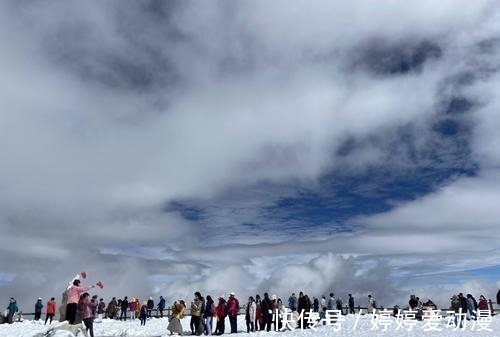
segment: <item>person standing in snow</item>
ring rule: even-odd
[[[245,317],[247,328],[247,333],[252,332],[254,332],[254,324],[256,317],[256,306],[254,298],[250,295],[246,308],[246,313]]]
[[[69,288],[67,294],[66,316],[66,320],[68,320],[70,324],[75,324],[76,319],[77,307],[80,297],[80,295],[91,289],[95,287],[95,285],[87,286],[80,286],[80,279],[75,279],[72,284]],[[90,299],[89,302],[90,304]]]
[[[201,301],[200,314],[200,320],[198,325],[196,328],[196,334],[200,335],[204,333],[205,331],[205,323],[204,319],[205,305],[205,299],[198,290],[195,294],[196,297]]]
[[[354,308],[355,304],[354,303],[354,299],[352,295],[352,294],[347,295],[349,296],[348,300],[349,310],[349,314],[355,314],[355,310]]]
[[[488,302],[484,295],[480,295],[478,305],[478,309],[481,310],[487,310],[489,309],[488,304]]]
[[[295,293],[292,293],[288,300],[288,304],[289,308],[293,311],[297,311],[297,305],[298,301],[296,296]]]
[[[160,296],[160,300],[158,304],[158,310],[161,318],[163,318],[163,311],[165,308],[166,302],[164,298],[162,297],[164,296]]]
[[[228,308],[227,309],[227,313],[229,318],[231,330],[231,333],[237,333],[237,316],[240,308],[239,303],[239,302],[235,296],[235,292],[231,292],[227,304]]]
[[[52,297],[47,303],[46,311],[46,315],[45,324],[47,324],[47,322],[50,318],[50,320],[49,324],[51,324],[56,311],[56,302],[54,297]]]
[[[98,322],[102,322],[103,317],[104,317],[106,306],[105,302],[104,302],[103,298],[100,298],[97,308],[97,312]]]
[[[112,297],[112,299],[108,304],[107,308],[106,309],[106,317],[112,319],[117,318],[117,311],[118,305],[116,299],[116,297]]]
[[[376,308],[375,301],[375,300],[370,293],[368,296],[368,303],[367,308],[368,314],[373,314]]]
[[[201,300],[197,294],[195,292],[195,297],[193,301],[191,303],[191,309],[190,314],[191,312],[190,325],[192,335],[196,335],[195,334],[199,335],[199,329],[201,318],[202,313],[201,310],[202,304]]]
[[[93,328],[94,315],[93,310],[93,305],[91,302],[89,293],[85,292],[82,296],[80,304],[81,304],[82,312],[82,319],[84,324],[86,328],[87,333],[90,337],[94,337]]]
[[[216,335],[220,335],[224,334],[225,330],[225,318],[227,313],[226,308],[226,302],[224,296],[220,296],[218,301],[218,305],[216,307],[216,314],[215,314],[217,322],[216,323],[216,328],[215,333]]]
[[[182,325],[180,320],[183,318],[185,309],[186,307],[184,300],[179,300],[179,302],[175,301],[173,305],[172,306],[172,317],[167,327],[167,328],[170,332],[171,335],[175,333],[177,333],[181,336],[183,334],[183,330]]]
[[[213,300],[210,295],[206,295],[206,301],[204,313],[205,331],[206,335],[212,335],[213,325],[213,318],[215,314],[215,305]]]
[[[141,326],[145,326],[148,316],[148,311],[147,302],[144,302],[140,309],[139,318],[140,318]]]
[[[334,292],[330,293],[330,296],[327,302],[327,310],[335,310],[336,300],[335,302]]]
[[[266,293],[268,292],[264,293],[264,297],[261,303],[261,311],[263,318],[263,322],[261,328],[261,330],[265,330],[269,332],[271,329],[273,313],[273,305],[268,293]],[[299,296],[299,306],[300,304],[300,294]]]
[[[19,309],[18,308],[16,300],[12,297],[11,297],[9,301],[9,305],[7,307],[7,323],[12,324],[13,322],[13,318],[14,314],[18,312]]]
[[[128,298],[126,295],[122,301],[121,300],[120,309],[121,309],[120,316],[120,322],[122,319],[126,321],[127,319],[127,310],[129,306]]]
[[[37,302],[35,304],[35,311],[34,320],[36,321],[40,320],[42,312],[42,309],[44,306],[42,302],[42,298],[38,298]]]
[[[152,318],[152,311],[154,308],[154,302],[153,297],[149,297],[149,298],[147,302],[146,309],[147,307],[147,318]]]

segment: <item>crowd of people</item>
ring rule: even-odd
[[[191,335],[223,335],[226,331],[226,316],[229,322],[229,333],[238,332],[237,315],[244,312],[247,332],[279,330],[282,322],[275,317],[287,311],[298,312],[318,312],[320,319],[324,319],[326,311],[337,310],[344,315],[356,313],[354,298],[350,293],[345,306],[340,297],[336,297],[332,291],[329,296],[311,297],[301,291],[297,297],[294,292],[289,296],[286,307],[281,298],[264,292],[262,299],[259,294],[248,297],[247,302],[241,305],[234,292],[230,293],[228,299],[223,294],[214,300],[211,295],[204,296],[197,290],[189,306]],[[153,297],[143,301],[136,297],[129,300],[127,296],[120,299],[112,298],[106,306],[103,298],[98,299],[97,295],[90,296],[88,291],[99,285],[82,286],[79,279],[75,278],[64,292],[60,310],[60,320],[66,320],[71,324],[83,322],[87,330],[89,336],[93,337],[93,321],[103,319],[132,320],[139,319],[141,325],[145,325],[147,320],[153,318],[153,311],[157,308],[155,317],[162,318],[166,309],[166,299],[161,295],[156,306]],[[464,319],[477,319],[477,310],[489,310],[489,303],[485,296],[480,295],[478,301],[470,294],[457,293],[451,297],[450,309],[461,314],[456,316],[456,324],[463,325],[459,315],[464,315]],[[172,333],[183,334],[181,322],[188,308],[186,300],[178,299],[170,306],[168,330]],[[40,321],[45,306],[45,324],[51,324],[58,308],[54,296],[44,305],[41,298],[36,299],[34,321]],[[417,295],[411,294],[407,309],[417,312],[416,319],[422,319],[423,309],[438,309],[431,299],[423,303]],[[12,323],[14,314],[19,310],[16,301],[12,296],[4,313],[6,322]],[[369,293],[366,304],[367,313],[372,314],[377,311],[376,299]],[[298,315],[298,324],[307,329],[304,315]],[[500,289],[497,295],[497,301],[500,305]],[[395,315],[400,307],[394,306]]]

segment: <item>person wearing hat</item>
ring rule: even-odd
[[[7,307],[8,312],[7,313],[7,323],[12,324],[13,322],[13,315],[19,311],[16,300],[12,297],[11,297],[9,301],[9,305]]]
[[[34,320],[36,321],[40,320],[42,312],[42,309],[44,306],[42,302],[42,298],[39,297],[36,303],[35,304],[35,313]]]
[[[226,308],[227,304],[225,300],[224,295],[221,295],[218,300],[218,304],[215,309],[216,325],[215,335],[220,335],[224,334],[225,330],[225,318],[227,314],[227,310]]]
[[[227,304],[228,307],[227,310],[228,315],[231,329],[231,333],[237,333],[237,316],[239,312],[240,309],[239,302],[236,298],[234,292],[231,292]]]

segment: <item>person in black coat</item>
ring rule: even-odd
[[[154,302],[153,297],[150,297],[147,302],[146,308],[147,310],[147,318],[152,318],[152,311],[154,308]]]
[[[497,293],[497,297],[496,295],[497,300],[497,304],[500,304],[500,288]]]
[[[126,295],[123,300],[121,302],[120,307],[121,305],[120,322],[122,319],[126,321],[127,319],[127,310],[129,305],[128,298]]]
[[[418,307],[418,300],[417,300],[415,295],[413,293],[410,297],[409,304],[410,309],[413,310]]]
[[[264,293],[264,298],[261,303],[261,309],[263,317],[264,324],[262,325],[261,330],[264,330],[264,327],[268,333],[271,329],[273,313],[273,305],[271,300],[269,297],[268,292]]]
[[[466,315],[468,311],[468,309],[467,298],[462,294],[464,293],[459,293],[460,306],[462,310],[462,315]]]
[[[355,311],[354,306],[355,306],[354,302],[354,298],[353,298],[352,294],[349,294],[348,304],[349,306],[349,313],[351,314],[355,314]]]
[[[307,328],[304,317],[305,313],[305,312],[309,311],[309,307],[310,309],[308,298],[304,295],[302,291],[299,294],[298,305],[297,310],[300,316],[300,318],[298,322],[297,321],[298,326],[300,329]]]

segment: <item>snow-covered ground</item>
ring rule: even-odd
[[[378,321],[374,319],[372,315],[351,315],[344,316],[345,320],[339,326],[329,325],[321,325],[311,329],[298,329],[279,332],[274,331],[268,332],[254,332],[249,335],[256,337],[266,336],[289,335],[295,337],[313,337],[339,336],[346,337],[371,336],[398,337],[407,336],[431,336],[436,337],[459,336],[494,336],[499,334],[500,328],[500,316],[493,316],[490,323],[484,323],[481,327],[478,322],[474,327],[472,321],[467,321],[463,331],[452,326],[447,327],[448,318],[444,317],[439,320],[433,321],[397,320],[393,317],[388,318],[385,332],[381,316],[377,316]],[[123,322],[105,319],[102,323],[94,323],[94,337],[113,336],[135,336],[139,337],[148,336],[168,336],[167,326],[168,322],[167,318],[159,319],[154,318],[147,321],[146,326],[140,326],[139,320]],[[43,322],[27,321],[0,325],[0,337],[30,337],[47,330],[49,326],[44,326]],[[238,332],[247,335],[244,316],[240,315],[238,319]],[[182,321],[185,335],[191,335],[189,324],[190,317],[185,317]],[[72,336],[63,331],[55,332],[55,337]],[[226,318],[226,335],[229,330],[229,322]]]

